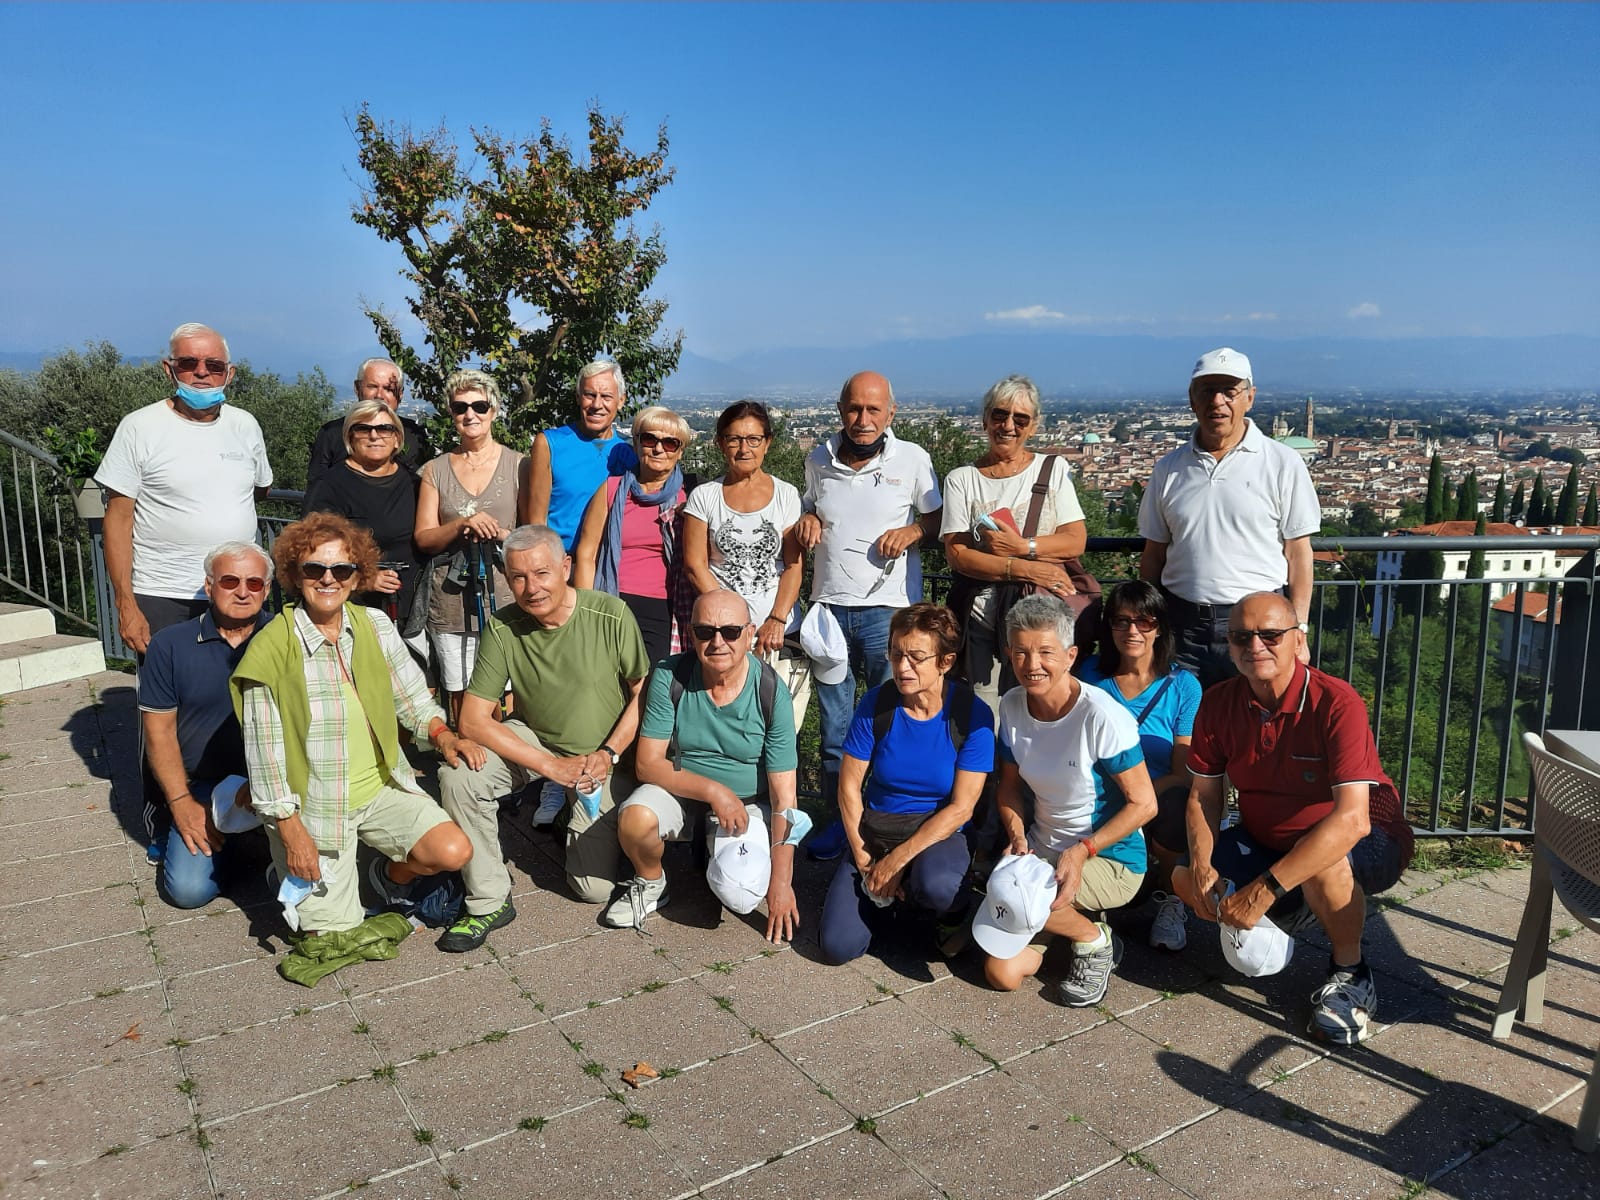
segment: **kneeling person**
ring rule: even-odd
[[[1068,937],[1073,943],[1072,968],[1056,989],[1061,1002],[1075,1007],[1094,1006],[1104,997],[1117,954],[1110,928],[1090,915],[1127,905],[1140,889],[1148,862],[1141,827],[1157,814],[1157,802],[1143,757],[1138,727],[1131,713],[1103,690],[1082,685],[1069,671],[1076,657],[1073,613],[1060,601],[1046,595],[1019,600],[1006,615],[1007,650],[1019,685],[1002,698],[999,715],[1000,777],[998,792],[1002,829],[1011,855],[1035,854],[1053,865],[1057,888],[1042,933]],[[986,963],[986,977],[995,988],[1013,991],[1040,968],[1045,944],[1035,941],[1004,957],[992,953]],[[1025,827],[1022,784],[1035,792],[1034,823]],[[1116,783],[1114,790],[1105,786],[1106,776]]]
[[[641,926],[646,915],[666,903],[667,884],[662,863],[665,839],[680,836],[707,808],[722,833],[740,835],[760,825],[771,830],[770,846],[747,837],[734,852],[755,857],[730,881],[715,856],[707,876],[720,900],[737,911],[750,911],[750,902],[764,890],[768,904],[767,937],[774,942],[792,938],[799,921],[791,883],[794,849],[789,837],[795,821],[797,751],[792,709],[782,685],[763,700],[762,676],[770,670],[750,653],[755,634],[746,602],[733,591],[706,592],[694,604],[690,628],[695,652],[664,659],[654,671],[647,690],[636,753],[637,788],[621,806],[617,829],[621,848],[634,867],[635,876],[604,911],[601,920],[614,927]]]
[[[1366,895],[1392,887],[1411,860],[1414,838],[1396,789],[1379,762],[1365,704],[1352,686],[1299,661],[1304,641],[1294,609],[1277,593],[1257,592],[1235,603],[1229,618],[1229,650],[1239,674],[1207,691],[1196,715],[1188,766],[1193,778],[1186,814],[1190,865],[1174,869],[1173,887],[1201,917],[1249,930],[1269,911],[1290,924],[1307,906],[1333,945],[1329,976],[1312,996],[1311,1033],[1331,1043],[1350,1044],[1366,1040],[1377,999],[1375,984],[1361,954]],[[1221,831],[1224,773],[1238,790],[1239,823]],[[1224,897],[1226,880],[1237,889]]]

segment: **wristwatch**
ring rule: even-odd
[[[1030,537],[1028,540],[1028,549],[1027,558],[1030,560],[1037,560],[1037,538]]]
[[[613,767],[617,765],[620,759],[620,754],[605,743],[603,743],[596,749],[607,754]]]

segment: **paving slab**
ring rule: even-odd
[[[734,1013],[749,1026],[774,1038],[816,1021],[859,1008],[882,997],[873,984],[859,973],[838,968],[823,967],[802,957],[790,949],[762,953],[734,964],[727,973],[702,980],[702,985],[730,998]]]
[[[664,956],[656,956],[647,940],[630,930],[604,930],[573,942],[563,943],[514,958],[505,965],[515,979],[543,1005],[546,1015],[554,1016],[583,1009],[590,1003],[601,1003],[636,992],[645,985],[683,977],[684,972]]]
[[[752,1045],[750,1028],[691,981],[681,981],[656,991],[642,993],[556,1018],[555,1025],[566,1038],[581,1045],[580,1062],[598,1062],[610,1087],[619,1087],[620,1072],[644,1060],[661,1069],[686,1067]]]
[[[382,1064],[368,1038],[353,1031],[355,1018],[348,1006],[342,1005],[197,1041],[183,1050],[188,1073],[197,1085],[196,1098],[205,1121],[219,1120],[245,1109],[274,1103],[351,1079],[365,1078]]]
[[[39,950],[13,956],[0,963],[0,1013],[13,1013],[66,1003],[117,988],[128,989],[156,982],[159,971],[144,932],[136,930],[88,942]]]
[[[126,842],[122,844],[35,858],[9,865],[0,875],[0,905],[11,905],[70,894],[74,895],[116,884],[129,882],[133,877]],[[56,944],[74,939],[70,938],[71,926],[58,920],[51,925]]]
[[[353,998],[351,1003],[385,1061],[404,1062],[427,1050],[451,1049],[478,1041],[485,1035],[515,1029],[545,1020],[513,979],[492,963],[471,971],[459,970],[445,975]]]
[[[175,1035],[190,1041],[287,1017],[315,996],[318,1005],[341,1000],[336,992],[308,993],[306,989],[283,980],[276,971],[276,958],[260,957],[234,965],[169,977],[166,984]]]
[[[166,1000],[159,988],[148,988],[79,1001],[18,1017],[0,1018],[0,1092],[9,1093],[33,1080],[62,1076],[88,1068],[135,1059],[165,1045],[171,1035],[165,1012]]]
[[[42,899],[0,908],[0,954],[15,955],[87,944],[129,933],[142,933],[146,928],[145,905],[140,903],[143,898],[130,882],[110,887],[99,887],[58,900]],[[71,914],[71,922],[61,921],[64,905]]]
[[[823,1197],[849,1197],[853,1200],[941,1200],[944,1194],[883,1144],[877,1137],[851,1129],[703,1191],[706,1200],[816,1200]]]
[[[139,1148],[104,1154],[88,1163],[21,1180],[7,1194],[22,1200],[82,1200],[86,1197],[114,1197],[118,1200],[211,1200],[214,1194],[204,1154],[191,1132],[186,1131],[155,1140]]]

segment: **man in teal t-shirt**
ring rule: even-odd
[[[717,827],[707,874],[713,891],[734,912],[749,912],[764,895],[768,905],[767,937],[774,941],[791,939],[799,918],[791,884],[794,847],[788,842],[795,815],[797,751],[791,702],[781,682],[769,681],[765,705],[762,696],[762,664],[750,653],[755,631],[746,602],[732,591],[713,591],[698,598],[691,616],[694,654],[670,657],[657,665],[646,691],[636,756],[638,787],[622,805],[617,823],[621,850],[636,868],[633,880],[602,914],[602,922],[615,927],[641,926],[646,915],[665,904],[664,841],[693,829],[697,817],[708,810]]]
[[[450,951],[475,949],[495,926],[509,922],[511,880],[500,848],[498,800],[538,776],[563,786],[571,808],[566,835],[566,877],[577,898],[599,904],[612,896],[619,868],[615,803],[632,788],[633,778],[615,768],[632,745],[638,723],[638,697],[649,666],[638,624],[620,599],[569,585],[571,563],[556,532],[543,525],[524,526],[514,531],[504,542],[505,575],[516,602],[497,611],[483,630],[472,678],[463,697],[460,730],[490,752],[483,769],[440,768],[441,803],[472,840],[475,856],[462,875],[466,890],[465,915],[439,943]],[[514,711],[505,721],[495,719],[502,698],[510,690]]]

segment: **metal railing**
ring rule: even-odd
[[[1563,534],[1505,537],[1313,539],[1314,550],[1333,552],[1333,562],[1318,562],[1311,612],[1313,663],[1352,683],[1366,700],[1381,757],[1406,800],[1408,816],[1422,834],[1524,837],[1531,833],[1528,766],[1520,743],[1523,730],[1600,727],[1600,673],[1587,669],[1600,650],[1600,536]],[[118,635],[97,520],[79,518],[53,458],[40,448],[0,431],[0,582],[18,598],[44,604],[76,626],[98,631],[108,657],[131,658]],[[1490,559],[1561,553],[1575,560],[1560,573],[1504,572],[1483,580],[1422,571],[1421,577],[1387,578],[1381,575],[1417,575],[1418,556],[1478,550]],[[1133,537],[1090,538],[1089,555],[1136,554],[1142,543]],[[292,516],[262,515],[258,535],[267,547]],[[275,508],[297,511],[301,492],[274,491]],[[929,592],[937,599],[949,579],[929,575]]]

